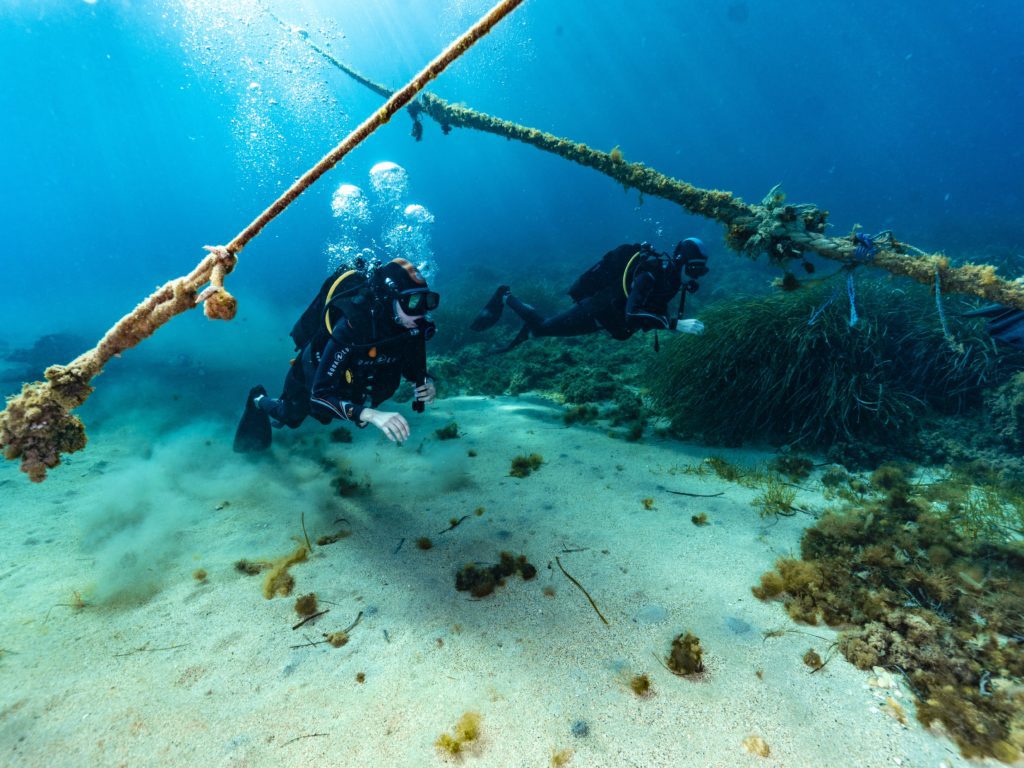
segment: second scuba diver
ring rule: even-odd
[[[378,406],[393,395],[404,378],[415,386],[413,409],[419,411],[436,397],[435,384],[426,371],[426,343],[436,330],[428,315],[440,303],[438,294],[430,290],[423,275],[406,259],[397,258],[377,268],[360,263],[353,269],[343,267],[330,276],[290,333],[298,353],[286,377],[280,398],[268,398],[266,389],[260,385],[250,390],[234,442],[234,451],[245,453],[267,450],[271,443],[271,426],[297,428],[308,415],[327,425],[334,419],[353,422],[359,426],[375,425],[392,441],[403,442],[410,436],[409,422],[399,412],[379,410]]]
[[[702,241],[691,237],[678,243],[672,255],[658,253],[648,244],[623,244],[605,254],[601,260],[581,275],[567,291],[575,304],[572,308],[546,319],[533,307],[514,296],[507,285],[500,286],[470,325],[474,331],[486,330],[498,322],[506,305],[525,322],[519,332],[501,351],[509,351],[530,337],[585,335],[604,329],[616,340],[626,340],[639,330],[663,330],[695,334],[703,333],[704,325],[700,320],[682,320],[686,294],[698,290],[697,279],[707,274],[707,256]],[[668,306],[678,291],[680,295],[678,310],[673,313]]]

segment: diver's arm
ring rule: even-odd
[[[429,371],[425,370],[425,351],[421,346],[424,342],[414,337],[403,352],[402,377],[414,385],[414,400],[428,404],[432,403],[436,396],[436,390],[435,379]]]
[[[312,383],[310,401],[313,408],[335,418],[359,423],[364,409],[361,405],[343,399],[337,394],[341,388],[353,354],[353,345],[343,336],[336,339],[333,335],[325,347]]]
[[[392,442],[404,442],[410,435],[409,425],[399,413],[382,411],[343,399],[337,394],[346,382],[346,372],[350,370],[350,364],[355,348],[345,332],[337,333],[326,344],[311,390],[311,406],[335,418],[354,422],[360,427],[372,424],[381,430]]]
[[[655,286],[655,278],[647,272],[637,275],[627,301],[626,314],[627,324],[631,330],[669,330],[680,333],[699,335],[704,332],[704,325],[699,319],[678,319],[673,322],[667,315],[654,314],[644,309],[648,299]]]

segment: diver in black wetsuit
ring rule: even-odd
[[[626,340],[639,330],[664,330],[696,334],[703,332],[704,326],[699,320],[684,320],[680,318],[686,293],[692,293],[698,289],[697,279],[708,273],[707,256],[702,242],[696,238],[689,238],[677,244],[673,255],[658,253],[648,244],[624,244],[606,253],[602,259],[579,277],[568,291],[575,306],[553,317],[545,318],[533,307],[514,296],[508,286],[500,286],[471,324],[472,330],[483,331],[497,323],[506,305],[525,321],[518,334],[501,351],[511,350],[530,337],[585,335],[604,329],[615,339]],[[673,315],[669,307],[671,300],[682,289],[678,311]]]
[[[263,386],[254,387],[247,398],[245,411],[235,436],[234,450],[246,453],[268,449],[271,442],[271,419],[276,426],[298,427],[308,415],[327,425],[334,419],[350,421],[361,427],[373,423],[392,441],[402,442],[410,436],[409,422],[399,413],[376,409],[381,403],[393,395],[403,378],[415,385],[414,410],[422,411],[425,404],[431,403],[436,395],[435,383],[427,373],[425,344],[436,330],[427,313],[437,307],[439,299],[416,268],[405,259],[396,259],[375,269],[341,269],[331,276],[291,331],[299,353],[286,377],[280,398],[269,398]]]

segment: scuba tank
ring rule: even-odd
[[[296,349],[301,349],[322,335],[329,335],[342,314],[347,318],[357,318],[367,313],[370,303],[369,281],[364,273],[365,265],[357,261],[356,266],[342,265],[325,280],[317,294],[295,323],[290,333]]]
[[[358,258],[354,265],[342,265],[325,280],[317,294],[294,325],[290,334],[297,349],[301,349],[317,340],[325,341],[339,323],[346,323],[352,330],[357,344],[372,344],[382,340],[379,336],[381,315],[386,311],[381,306],[380,287],[373,278],[378,265],[369,264]]]

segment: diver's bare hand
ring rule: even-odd
[[[697,335],[702,334],[704,331],[705,327],[702,321],[695,319],[681,319],[676,322],[674,330],[679,333],[685,333]]]
[[[393,442],[403,442],[407,440],[410,434],[410,429],[407,421],[401,414],[394,412],[384,412],[369,408],[364,408],[360,416],[361,421],[372,424],[378,428]]]
[[[426,404],[430,404],[433,403],[436,397],[436,388],[434,382],[428,378],[424,384],[420,385],[415,388],[415,399]]]

